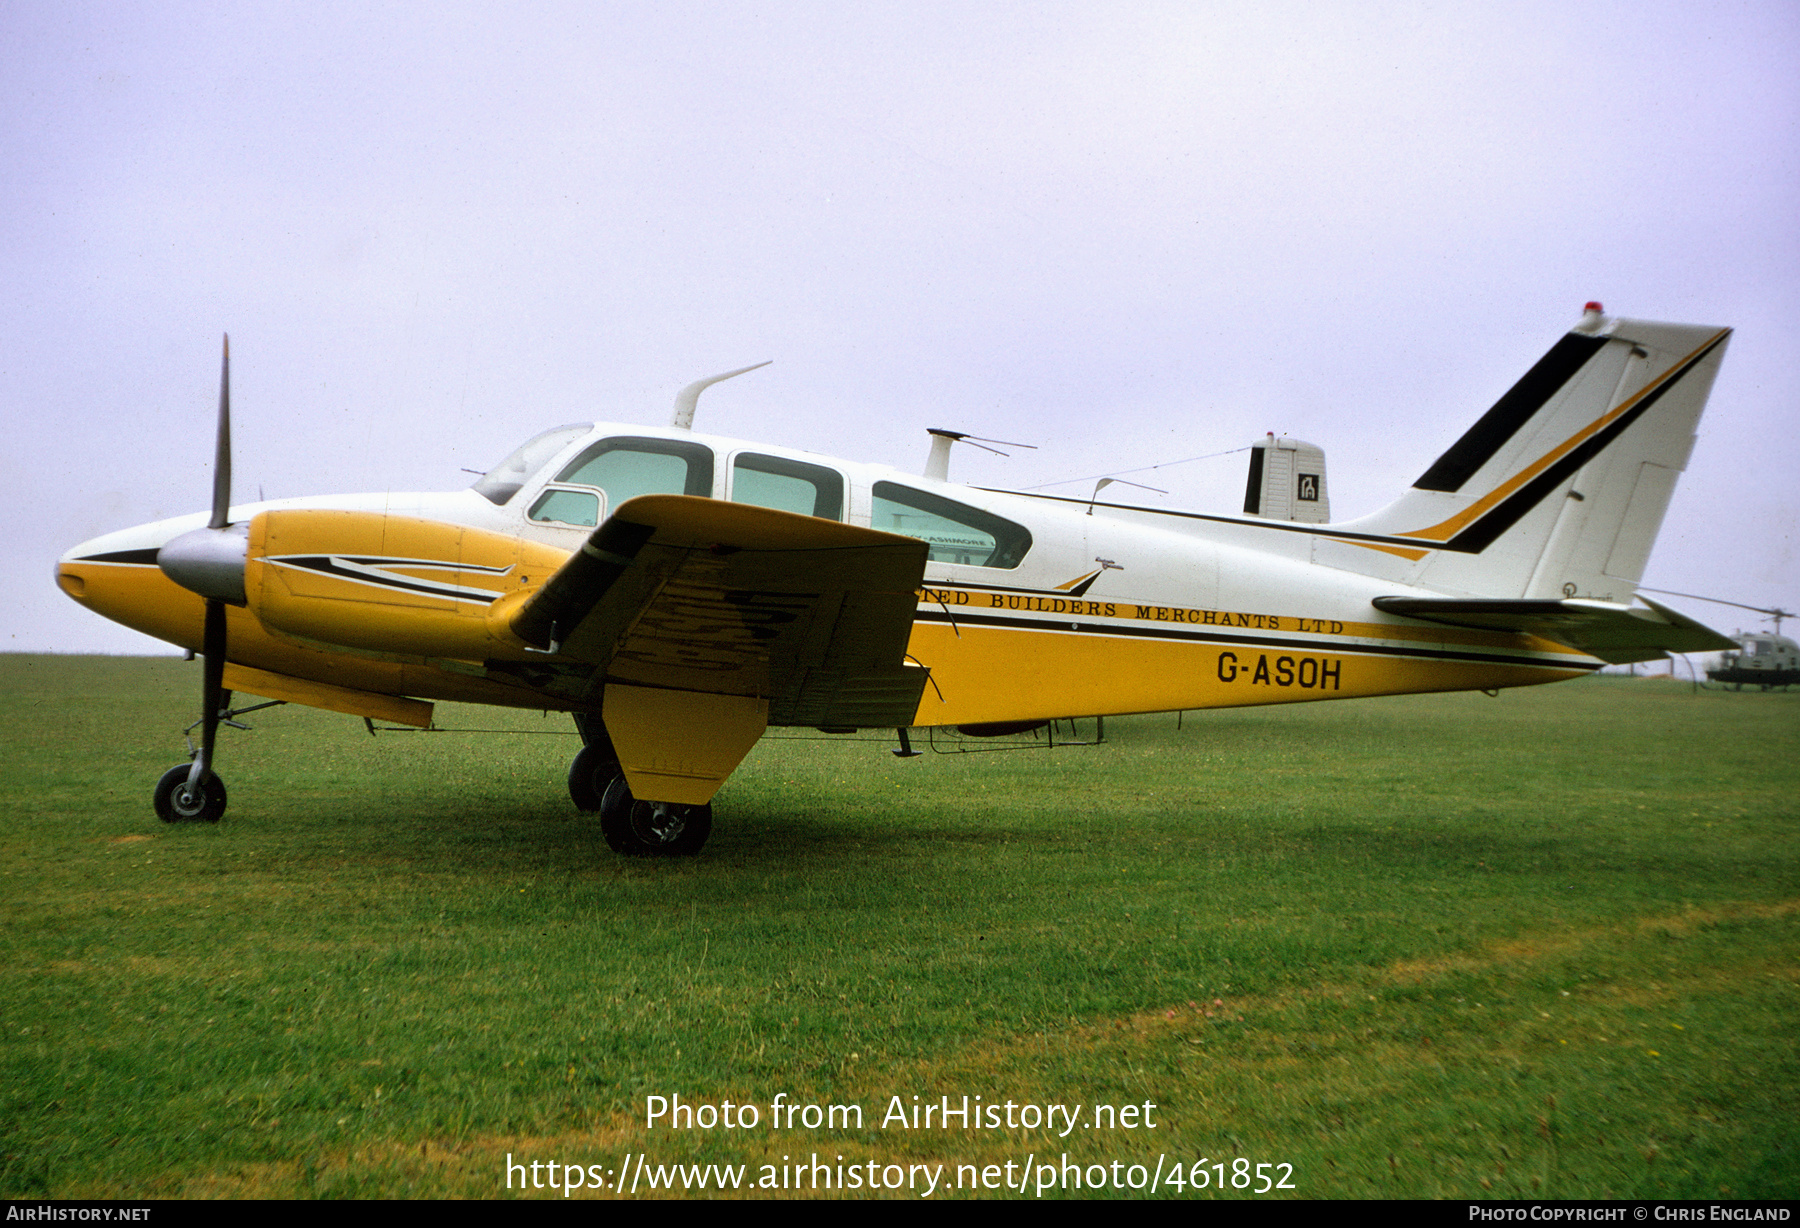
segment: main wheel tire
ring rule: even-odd
[[[600,810],[602,834],[611,848],[622,855],[675,857],[696,855],[709,836],[712,825],[712,808],[710,804],[698,805],[644,801],[634,797],[621,774],[606,789]]]
[[[613,756],[591,745],[586,745],[578,752],[571,765],[568,782],[571,799],[579,810],[590,813],[600,811],[606,789],[621,773],[620,765]]]
[[[187,784],[192,764],[183,764],[170,769],[158,782],[154,795],[154,807],[159,818],[166,823],[189,822],[218,822],[227,808],[227,792],[222,780],[215,774],[211,774],[196,795],[190,794]]]

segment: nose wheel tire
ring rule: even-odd
[[[192,764],[181,764],[164,773],[154,792],[154,807],[159,818],[166,823],[193,822],[218,822],[227,808],[227,791],[217,774],[209,774],[204,784],[197,789],[190,789],[188,783]]]
[[[695,855],[704,844],[712,829],[712,808],[710,804],[698,805],[645,801],[634,797],[621,774],[609,784],[603,796],[600,810],[602,834],[613,851],[629,856],[679,857]]]
[[[604,795],[611,782],[620,776],[621,770],[617,760],[603,750],[588,744],[578,752],[571,765],[568,782],[571,799],[579,810],[592,813],[601,810]]]

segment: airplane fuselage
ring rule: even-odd
[[[1340,550],[1418,554],[1416,549],[1314,526],[980,490],[869,465],[676,429],[603,424],[553,437],[515,473],[455,492],[329,496],[233,506],[232,523],[253,523],[262,513],[310,510],[375,513],[396,526],[434,524],[512,540],[517,549],[474,587],[455,569],[431,570],[417,547],[369,551],[331,563],[332,580],[354,584],[370,615],[413,609],[424,598],[453,609],[482,606],[552,570],[647,480],[667,479],[664,491],[758,504],[924,539],[930,547],[908,649],[910,661],[931,671],[913,725],[981,725],[1083,716],[1527,685],[1586,675],[1601,661],[1534,635],[1432,624],[1381,613],[1373,599],[1423,590],[1313,561],[1321,538]],[[229,660],[240,667],[382,695],[581,711],[591,703],[521,683],[531,650],[458,657],[427,640],[300,634],[267,626],[250,607],[228,609]],[[104,535],[69,550],[57,564],[60,587],[97,613],[183,648],[201,649],[203,601],[161,571],[156,554],[167,542],[205,522],[200,513]]]

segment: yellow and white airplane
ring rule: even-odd
[[[205,656],[200,748],[157,785],[155,807],[165,821],[219,819],[227,794],[213,768],[214,735],[236,691],[426,728],[437,699],[571,712],[585,743],[570,773],[571,794],[621,854],[691,855],[711,831],[711,798],[769,726],[899,729],[953,725],[975,735],[1025,729],[1059,718],[1529,685],[1583,676],[1605,664],[1732,646],[1726,638],[1635,592],[1726,346],[1729,329],[1608,318],[1591,303],[1578,324],[1390,506],[1361,520],[1327,524],[1322,453],[1273,436],[1253,450],[1245,515],[1206,514],[958,486],[944,480],[952,432],[936,432],[927,477],[691,431],[701,380],[683,391],[668,429],[612,424],[562,426],[531,439],[466,491],[229,503],[229,352],[224,361],[212,512],[161,521],[86,541],[60,558],[56,579],[66,594],[104,616]]]

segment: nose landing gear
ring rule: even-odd
[[[154,793],[154,809],[164,823],[191,822],[218,823],[227,806],[227,792],[222,780],[215,774],[207,773],[202,784],[196,787],[189,784],[193,769],[192,764],[185,763],[172,768],[159,780]]]

